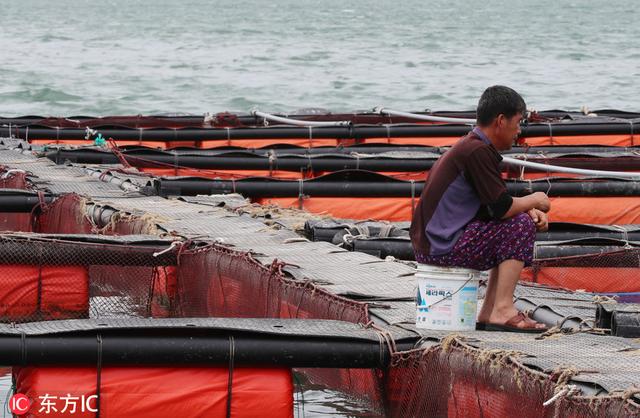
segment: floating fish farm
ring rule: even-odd
[[[473,417],[640,416],[640,113],[598,109],[592,113],[545,111],[529,114],[518,144],[505,153],[501,172],[513,197],[543,190],[552,201],[549,232],[537,233],[534,263],[523,272],[515,293],[515,306],[551,328],[543,334],[438,331],[416,328],[416,266],[408,233],[409,223],[431,166],[474,125],[475,112],[402,112],[379,107],[370,112],[351,113],[305,112],[275,115],[255,110],[247,114],[223,113],[194,116],[138,116],[0,117],[0,364],[12,383],[12,392],[27,396],[30,416],[67,416],[70,396],[80,416],[294,417],[295,375],[362,402],[373,417]]]

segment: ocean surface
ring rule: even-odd
[[[454,110],[473,109],[482,90],[491,84],[506,84],[521,92],[531,108],[544,109],[614,108],[639,111],[640,83],[640,11],[632,1],[504,1],[344,0],[229,0],[221,1],[189,0],[25,0],[2,2],[0,10],[0,116],[35,115],[85,115],[216,112],[225,110],[243,112],[253,109],[288,112],[307,107],[320,107],[335,111],[367,110],[379,105],[405,110]]]

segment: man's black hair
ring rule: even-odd
[[[485,90],[479,100],[477,108],[477,124],[481,126],[488,126],[498,115],[503,114],[507,117],[510,118],[517,114],[524,114],[526,111],[526,105],[524,99],[514,90],[508,87],[499,85],[489,87]]]

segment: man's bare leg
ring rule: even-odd
[[[491,313],[489,317],[489,322],[499,324],[504,323],[519,313],[513,303],[514,293],[517,282],[520,278],[520,274],[524,266],[524,262],[517,260],[504,260],[498,267],[498,280],[495,289],[495,299]]]
[[[489,282],[482,309],[477,321],[488,323],[499,324],[503,324],[519,313],[513,303],[514,291],[524,265],[523,261],[515,260],[504,260],[498,267],[491,270]],[[538,327],[545,328],[544,324],[538,324]]]
[[[489,277],[482,306],[478,316],[478,322],[488,322],[495,303],[496,289],[498,270],[497,266],[496,268],[491,269],[489,273]]]

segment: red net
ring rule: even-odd
[[[556,287],[600,293],[611,293],[640,292],[640,278],[637,273],[640,266],[640,248],[628,248],[619,250],[587,255],[542,259],[535,260],[532,266],[524,270],[521,276],[522,280]]]
[[[30,213],[5,213],[0,212],[0,231],[21,231],[28,232],[32,230],[32,217]],[[26,172],[19,170],[9,170],[4,167],[0,167],[0,189],[15,189],[26,190],[29,188],[26,177]]]
[[[211,245],[200,249],[183,251],[179,258],[178,290],[179,308],[182,316],[241,317],[333,319],[359,323],[367,321],[366,304],[352,301],[332,294],[317,287],[310,282],[305,283],[287,278],[282,271],[282,264],[276,262],[269,267],[265,267],[246,253],[234,251],[215,245]]]
[[[21,322],[42,320],[111,317],[139,317],[152,316],[153,312],[166,317],[173,307],[175,291],[175,256],[165,255],[155,257],[153,253],[163,250],[166,246],[129,245],[112,243],[106,244],[28,235],[0,235],[0,320],[7,322]]]
[[[624,395],[604,397],[560,396],[547,407],[542,404],[567,387],[561,373],[550,376],[522,366],[518,361],[518,353],[498,350],[481,350],[471,347],[456,339],[450,340],[430,348],[395,354],[385,383],[388,405],[387,416],[395,418],[414,417],[532,417],[574,417],[635,416],[639,414],[638,406],[626,399]]]

